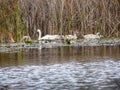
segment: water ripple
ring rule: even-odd
[[[120,90],[120,63],[119,61],[115,61],[109,60],[108,61],[83,63],[75,62],[60,64],[51,65],[43,66],[19,66],[15,67],[15,66],[10,67],[0,68],[0,89],[4,90],[8,89],[9,90]]]

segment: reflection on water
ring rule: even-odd
[[[73,47],[66,46],[62,47],[44,48],[41,49],[35,48],[23,48],[16,51],[18,52],[1,52],[0,55],[0,90],[120,90],[120,46],[87,46]]]
[[[33,64],[31,65],[41,64],[43,65],[48,64],[61,63],[75,61],[81,61],[79,62],[83,61],[86,62],[99,60],[103,60],[107,58],[117,59],[120,58],[120,46],[81,46],[77,47],[73,46],[74,47],[70,46],[65,46],[63,47],[44,48],[40,49],[36,48],[27,48],[21,49],[17,52],[5,52],[0,53],[0,66],[4,67],[5,66],[27,65],[25,64],[29,65]]]

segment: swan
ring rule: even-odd
[[[88,34],[83,36],[85,40],[86,38],[87,40],[90,39],[100,39],[101,37],[100,33],[99,32],[95,34]]]
[[[24,42],[29,42],[30,41],[31,43],[32,39],[31,40],[30,36],[23,36],[21,40],[19,41]]]
[[[46,35],[42,37],[41,36],[41,30],[39,29],[37,29],[38,34],[39,32],[38,40],[56,40],[61,39],[61,36],[59,35]]]
[[[72,40],[77,39],[77,36],[75,32],[74,35],[65,35],[64,39],[68,39]]]
[[[41,36],[41,40],[55,40],[60,39],[60,36],[58,35],[46,35],[42,37]]]

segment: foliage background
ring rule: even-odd
[[[22,36],[25,35],[30,35],[32,39],[36,39],[37,38],[36,33],[36,31],[38,28],[42,30],[42,35],[49,34],[59,34],[63,35],[68,34],[72,34],[76,31],[80,32],[79,33],[79,37],[82,37],[82,35],[90,33],[95,33],[99,32],[105,37],[120,37],[120,0],[0,0],[0,32],[5,34],[4,35],[5,37],[6,32],[10,32],[13,36],[15,40],[15,41],[19,41]]]

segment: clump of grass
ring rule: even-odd
[[[25,44],[32,44],[32,41],[27,40],[26,39]]]
[[[66,39],[65,38],[64,43],[69,44],[71,44],[71,40],[70,39]]]

